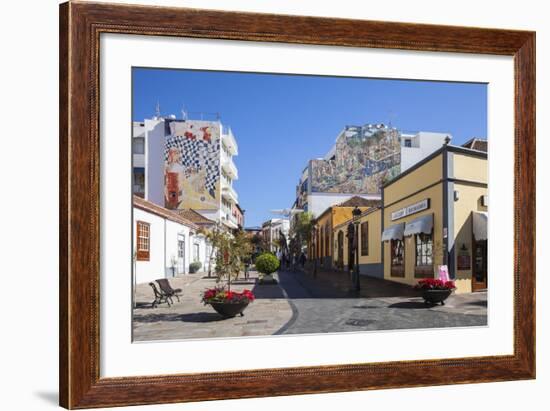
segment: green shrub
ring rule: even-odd
[[[257,271],[263,274],[267,275],[271,274],[276,271],[279,267],[279,261],[276,256],[270,253],[263,253],[256,258],[255,263]]]
[[[189,265],[189,272],[191,273],[195,273],[202,267],[202,263],[200,262],[194,262]]]

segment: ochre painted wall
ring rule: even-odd
[[[487,163],[487,159],[469,156],[457,153],[454,153],[453,160],[454,165],[453,176],[456,179],[486,183],[488,182]]]
[[[455,245],[454,266],[457,267],[458,253],[464,243],[470,257],[470,270],[456,270],[456,279],[457,293],[472,292],[472,286],[471,282],[473,261],[472,256],[472,211],[487,211],[487,207],[481,206],[481,197],[487,194],[487,188],[455,183],[454,190],[458,192],[459,200],[454,202],[454,225]]]
[[[384,205],[390,204],[407,196],[422,188],[426,187],[441,180],[443,171],[442,160],[442,153],[409,174],[396,180],[395,183],[391,184],[384,189]]]
[[[360,219],[360,224],[368,222],[368,239],[369,243],[368,248],[368,255],[364,256],[361,253],[362,244],[359,240],[359,264],[366,264],[381,263],[381,211],[379,208],[378,210],[370,213],[364,216]]]
[[[421,216],[426,215],[433,214],[434,222],[434,235],[433,239],[434,255],[434,273],[438,265],[442,264],[443,258],[442,236],[443,232],[443,184],[439,183],[391,206],[384,209],[384,229],[392,225],[403,222],[407,223]],[[405,277],[397,277],[391,276],[390,242],[384,242],[384,278],[390,280],[413,285],[417,283],[418,279],[414,277],[415,259],[415,243],[414,236],[405,237]],[[430,208],[414,214],[392,221],[391,220],[391,213],[397,210],[425,199],[430,198]],[[393,188],[395,193],[404,193],[418,191],[423,185],[423,180],[419,179],[407,181],[407,184],[402,184],[399,180]],[[385,194],[384,195],[384,201],[388,204]]]
[[[335,239],[336,239],[333,228],[347,221],[352,219],[352,212],[355,207],[340,207],[336,206],[331,208],[319,216],[316,220],[319,235],[324,235],[326,226],[329,225],[329,252],[327,255],[325,241],[323,238],[323,246],[320,252],[320,257],[332,256],[336,256],[334,249]],[[362,212],[366,211],[371,207],[359,207]]]

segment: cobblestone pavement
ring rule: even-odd
[[[214,278],[207,278],[203,273],[180,276],[168,279],[173,288],[181,288],[184,292],[179,302],[174,298],[174,304],[170,307],[166,304],[161,304],[155,308],[151,308],[151,303],[154,299],[153,291],[147,283],[136,285],[136,307],[133,314],[133,341],[169,340],[174,339],[230,337],[264,335],[274,334],[286,324],[291,318],[293,313],[289,302],[282,297],[281,290],[277,285],[256,285],[257,274],[253,271],[248,280],[240,279],[233,283],[232,288],[236,291],[241,291],[246,288],[253,289],[257,299],[246,308],[243,317],[238,316],[234,318],[225,319],[215,312],[210,306],[201,304],[201,293],[204,289],[214,287],[216,283]]]
[[[297,296],[291,300],[295,314],[292,319],[279,333],[290,334],[303,334],[323,332],[339,332],[454,327],[487,325],[487,293],[452,295],[448,298],[444,306],[439,305],[435,306],[426,305],[416,291],[409,287],[367,277],[361,277],[361,292],[350,292],[350,281],[348,275],[342,275],[342,281],[333,281],[329,284],[325,276],[321,273],[314,279],[312,275],[299,272],[280,272],[280,285],[287,290],[287,294]]]
[[[427,306],[412,287],[367,277],[361,277],[361,292],[350,292],[350,278],[346,273],[320,272],[314,277],[301,271],[282,271],[275,275],[279,281],[279,285],[260,285],[256,283],[257,274],[252,272],[249,281],[239,280],[234,286],[235,290],[252,289],[257,298],[245,311],[245,316],[231,319],[222,319],[211,307],[200,304],[200,292],[204,289],[215,285],[215,280],[206,278],[201,273],[169,279],[174,288],[184,288],[184,297],[169,308],[166,304],[153,309],[149,306],[154,296],[148,284],[138,284],[136,296],[138,308],[134,310],[134,341],[140,341],[197,338],[228,337],[282,334],[299,334],[380,330],[478,326],[487,325],[487,293],[451,295],[444,306]]]

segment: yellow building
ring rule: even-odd
[[[385,185],[382,191],[382,230],[384,279],[414,285],[420,278],[437,277],[440,265],[446,265],[451,279],[455,280],[458,292],[469,292],[487,288],[487,156],[485,152],[452,146],[444,146]]]
[[[328,208],[312,222],[313,226],[313,231],[310,242],[308,245],[308,253],[312,260],[317,263],[318,267],[324,269],[330,269],[334,268],[333,260],[334,252],[333,241],[334,243],[334,227],[338,226],[352,217],[352,212],[355,207],[359,207],[360,210],[365,211],[380,206],[380,201],[376,200],[368,200],[358,196],[354,196],[348,200],[337,205]]]
[[[376,207],[363,212],[357,221],[358,223],[357,229],[359,233],[358,239],[359,261],[359,270],[360,274],[383,278],[384,274],[382,259],[381,224],[382,208]],[[341,270],[353,270],[356,261],[354,242],[354,233],[356,229],[353,221],[348,220],[334,228],[334,268]]]

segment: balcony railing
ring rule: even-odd
[[[223,185],[222,188],[222,196],[223,196],[228,199],[235,203],[238,203],[238,196],[235,190],[231,186],[227,185]]]
[[[234,180],[238,179],[238,171],[233,161],[230,157],[226,156],[222,156],[222,167],[227,174]]]
[[[232,155],[237,155],[238,153],[238,146],[234,136],[230,127],[224,126],[223,125],[222,132],[222,140]]]

